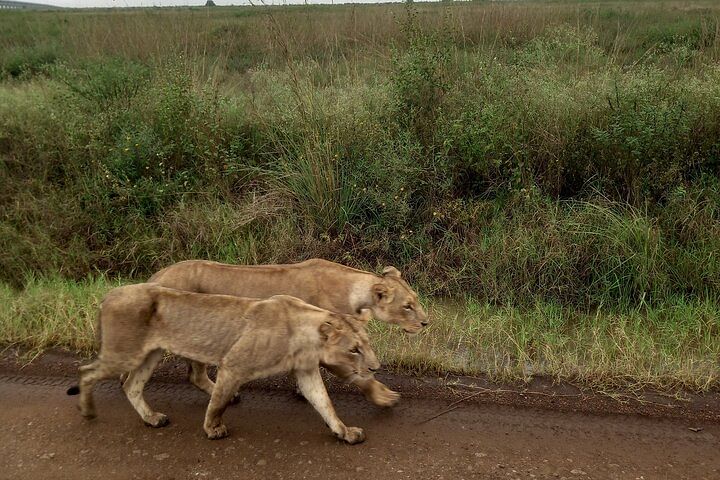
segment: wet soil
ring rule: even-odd
[[[87,422],[76,410],[77,397],[66,396],[65,390],[75,382],[75,370],[82,360],[61,352],[46,353],[22,369],[15,351],[6,351],[0,360],[0,478],[117,479],[335,478],[452,479],[596,478],[601,479],[720,479],[720,402],[716,393],[676,400],[648,391],[638,400],[586,392],[569,385],[555,385],[541,379],[529,385],[494,385],[476,378],[415,378],[384,374],[379,378],[404,394],[401,403],[392,409],[380,409],[370,404],[352,388],[328,380],[329,389],[339,415],[347,425],[365,428],[367,442],[351,447],[335,440],[312,407],[294,395],[292,382],[283,376],[244,387],[241,401],[224,414],[231,436],[216,442],[206,439],[201,426],[208,397],[185,382],[185,364],[171,360],[164,363],[148,385],[146,399],[155,409],[169,415],[171,424],[161,429],[146,428],[130,406],[116,380],[102,382],[96,389],[97,419]]]

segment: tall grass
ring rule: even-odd
[[[241,7],[206,9],[127,9],[120,11],[6,12],[2,19],[0,45],[11,48],[54,44],[65,58],[95,58],[109,55],[148,61],[157,61],[176,54],[214,61],[221,57],[229,66],[244,68],[271,59],[283,64],[286,44],[297,55],[323,62],[378,56],[395,43],[405,40],[401,21],[406,14],[405,5],[376,5]],[[718,5],[711,0],[678,1],[660,0],[656,1],[564,2],[463,3],[439,5],[421,3],[413,6],[419,26],[424,30],[441,27],[449,30],[458,46],[495,53],[527,44],[548,30],[561,25],[588,27],[597,33],[599,46],[620,62],[630,64],[647,57],[662,55],[669,50],[686,48],[716,60],[718,52],[717,23]],[[576,51],[569,59],[576,62],[578,55]],[[271,23],[267,14],[272,14],[277,21]],[[277,36],[278,28],[284,33],[282,39]]]
[[[671,15],[676,3],[591,6],[587,4],[420,7],[309,9],[238,9],[18,14],[35,32],[35,41],[10,28],[1,40],[22,49],[47,41],[71,54],[17,76],[8,70],[0,92],[2,163],[2,278],[19,285],[27,272],[60,273],[77,278],[96,270],[144,277],[170,260],[199,252],[224,259],[234,247],[198,236],[190,247],[166,253],[166,244],[178,244],[164,217],[193,212],[182,205],[195,204],[221,210],[208,216],[241,235],[279,228],[298,240],[295,248],[267,246],[252,257],[260,261],[318,254],[362,265],[384,262],[400,263],[430,292],[449,294],[469,292],[506,303],[538,298],[580,305],[630,305],[649,295],[709,295],[717,285],[712,250],[716,245],[718,132],[720,73],[714,65],[710,26],[716,10],[693,10],[680,21]],[[225,63],[235,47],[205,48],[198,25],[237,23],[259,26],[273,34],[258,62],[239,73]],[[197,50],[161,48],[162,58],[151,59],[107,47],[90,35],[86,43],[100,50],[91,54],[63,37],[68,24],[90,29],[94,21],[108,24],[141,42],[144,30],[166,41],[191,42]],[[674,47],[637,58],[618,58],[619,47],[593,28],[607,17],[632,29],[633,36],[665,28],[664,42],[693,52],[694,62],[678,64]],[[386,24],[372,49],[350,42],[353,55],[319,59],[305,51],[309,27],[323,21],[331,32],[351,20],[356,40]],[[253,194],[278,202],[271,209],[287,212],[238,231],[222,209],[242,205]],[[543,29],[522,32],[529,38],[482,43],[481,26],[464,25],[466,16],[508,31],[537,16]],[[388,24],[369,22],[382,10],[395,15]],[[695,239],[675,219],[689,214]],[[161,35],[153,28],[166,22],[176,25]],[[653,251],[635,252],[641,242]]]
[[[611,379],[616,357],[657,378],[683,370],[710,382],[706,363],[697,371],[681,362],[682,347],[705,360],[713,351],[712,322],[702,320],[714,311],[720,285],[720,70],[717,65],[720,8],[712,1],[691,2],[533,2],[319,7],[284,7],[38,12],[7,12],[0,21],[0,280],[19,289],[35,276],[80,280],[90,275],[143,279],[172,261],[199,257],[239,263],[286,262],[320,256],[368,269],[394,263],[425,295],[476,298],[484,324],[500,321],[482,368],[498,357],[493,371],[519,373],[525,364]],[[487,344],[449,349],[443,366],[464,370]],[[665,329],[683,339],[668,370],[657,364],[673,338]],[[486,335],[469,322],[443,324],[463,335]],[[523,317],[557,333],[551,338],[523,323]],[[532,352],[540,348],[535,337],[555,346],[533,361]],[[698,336],[682,336],[686,315]],[[409,347],[421,364],[431,357]],[[513,341],[507,344],[497,332],[508,330]],[[554,328],[570,321],[578,331]],[[458,338],[437,330],[453,346]],[[446,356],[439,342],[431,355]],[[597,328],[599,349],[590,349]],[[578,349],[561,339],[576,338]]]

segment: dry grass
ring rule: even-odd
[[[207,62],[204,69],[219,61],[248,65],[269,57],[282,62],[288,53],[298,58],[310,58],[321,61],[388,59],[390,47],[404,42],[402,24],[407,8],[401,4],[376,6],[246,7],[204,9],[131,9],[119,11],[77,11],[27,14],[10,12],[0,22],[7,32],[0,36],[0,45],[10,48],[48,38],[59,52],[70,52],[73,60],[114,56],[160,63],[176,54]],[[621,63],[633,61],[657,48],[662,39],[653,37],[661,26],[682,26],[699,18],[704,19],[701,35],[705,53],[712,61],[720,51],[720,37],[716,33],[720,5],[710,0],[697,0],[689,2],[674,1],[588,2],[505,2],[449,4],[415,4],[418,23],[424,30],[445,30],[459,47],[489,52],[524,44],[548,30],[562,24],[591,29],[599,33],[601,46]]]

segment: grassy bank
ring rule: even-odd
[[[372,270],[393,263],[429,299],[454,298],[456,314],[439,309],[437,326],[418,344],[377,331],[387,360],[404,367],[480,371],[517,377],[534,370],[611,383],[621,379],[706,386],[714,384],[720,267],[720,8],[714,1],[533,2],[314,7],[147,9],[112,11],[5,12],[0,15],[0,275],[9,307],[26,313],[5,313],[5,341],[88,349],[88,325],[79,328],[77,343],[63,315],[78,317],[106,284],[86,278],[143,279],[172,261],[203,257],[233,263],[291,262],[317,256]],[[47,328],[32,319],[55,318],[56,328]],[[41,298],[36,316],[27,306],[29,298]],[[57,278],[34,283],[27,278]]]
[[[468,299],[451,301],[429,300],[432,324],[419,336],[407,337],[396,328],[375,321],[371,323],[372,344],[385,366],[397,371],[425,374],[455,373],[473,375],[483,374],[501,381],[529,380],[533,375],[545,375],[603,389],[620,389],[648,386],[665,389],[684,388],[701,391],[717,386],[720,369],[716,360],[720,354],[718,304],[676,301],[640,311],[618,312],[599,310],[592,313],[584,313],[550,304],[538,304],[527,308],[499,307],[482,300]],[[91,356],[97,347],[94,333],[98,303],[107,290],[122,283],[99,278],[78,282],[56,279],[33,279],[21,293],[8,288],[0,289],[0,336],[5,342],[38,351],[48,347],[60,346]]]

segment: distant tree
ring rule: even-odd
[[[213,0],[207,0],[205,6],[208,7],[215,7],[216,5]]]

